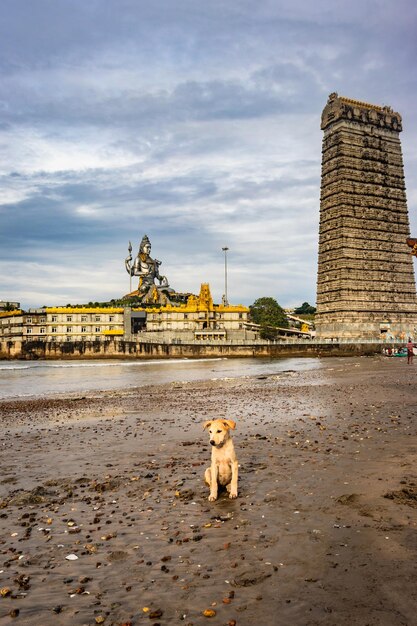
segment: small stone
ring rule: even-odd
[[[91,581],[92,580],[91,578],[87,576],[84,576],[80,578],[79,581],[81,584],[85,584]]]
[[[10,595],[11,593],[11,589],[7,587],[5,587],[0,589],[0,596],[2,597],[6,597]]]
[[[210,618],[215,616],[216,615],[216,611],[212,609],[207,609],[203,611],[203,615],[206,617]]]
[[[91,544],[85,544],[84,547],[88,552],[92,554],[97,552],[97,546],[94,546],[96,545],[89,543]]]

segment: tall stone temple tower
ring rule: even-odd
[[[410,335],[417,339],[417,301],[412,257],[406,243],[409,232],[402,154],[399,134],[402,129],[402,117],[389,107],[382,107],[341,97],[332,93],[322,113],[321,127],[324,132],[322,156],[322,181],[321,190],[316,330],[318,338],[344,338],[359,339],[406,338]]]

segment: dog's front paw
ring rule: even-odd
[[[214,495],[210,495],[208,498],[209,501],[212,502],[216,500],[217,498],[218,497]]]
[[[238,492],[232,492],[229,494],[229,498],[232,499],[236,499],[238,494],[236,493]]]

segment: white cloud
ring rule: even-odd
[[[115,138],[111,129],[104,129],[98,134],[95,128],[85,129],[77,129],[77,135],[71,137],[71,130],[49,135],[26,126],[16,128],[1,133],[0,158],[0,168],[3,173],[10,173],[16,171],[22,174],[30,174],[38,172],[47,173],[79,171],[90,169],[109,169],[127,166],[137,162],[137,157],[129,153],[124,147],[115,145]]]

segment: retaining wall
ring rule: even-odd
[[[263,342],[241,344],[221,343],[183,343],[179,344],[157,343],[116,340],[102,342],[65,342],[61,343],[36,341],[30,342],[10,341],[0,342],[0,359],[60,359],[141,358],[145,359],[156,358],[244,357],[334,356],[372,355],[382,351],[383,344],[377,342],[373,343],[319,343],[315,342],[283,343]]]

